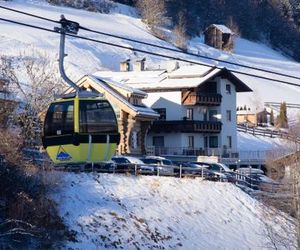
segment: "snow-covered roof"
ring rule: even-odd
[[[100,71],[93,74],[96,78],[101,79],[105,81],[109,81],[118,82],[124,84],[129,85],[133,88],[135,84],[143,84],[145,83],[150,84],[162,80],[163,76],[161,75],[167,71],[163,70],[159,70],[149,71],[145,70],[147,71],[127,71],[123,72],[105,71]],[[138,89],[142,89],[140,88],[135,88]]]
[[[234,32],[226,26],[221,24],[213,24],[208,27],[208,28],[212,26],[216,27],[218,29],[223,33],[228,34],[234,34]]]
[[[129,102],[121,95],[116,91],[113,90],[110,86],[110,82],[106,82],[105,80],[97,78],[97,77],[89,75],[88,77],[95,83],[99,85],[107,92],[119,101],[123,103],[125,105],[132,110],[136,112],[137,116],[141,116],[154,117],[156,118],[159,117],[159,114],[150,108],[145,106],[135,105],[134,105]]]
[[[256,115],[256,113],[250,110],[240,110],[236,112],[238,116],[239,115]]]
[[[148,96],[147,95],[147,93],[143,91],[136,88],[134,88],[128,85],[120,83],[120,82],[115,81],[111,79],[107,79],[105,80],[109,81],[110,85],[113,86],[123,89],[128,92],[132,94],[138,95],[144,97]],[[101,79],[104,80],[106,79]]]
[[[117,82],[126,85],[135,89],[138,89],[146,91],[155,90],[172,89],[176,90],[184,88],[192,88],[196,87],[214,77],[219,75],[223,75],[229,79],[236,87],[237,92],[242,92],[253,91],[235,75],[225,68],[219,68],[206,66],[196,65],[191,66],[187,65],[180,68],[171,72],[167,72],[166,70],[144,71],[140,71],[118,72],[108,71],[98,72],[94,74],[94,77],[101,79],[108,82]]]

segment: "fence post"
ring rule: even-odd
[[[157,167],[157,176],[159,176],[160,172],[159,174],[160,169],[159,171],[159,164]]]
[[[182,165],[181,163],[179,167],[180,167],[179,172],[180,170],[179,174],[181,179],[182,177]]]
[[[202,166],[201,171],[201,176],[203,179],[204,170]]]
[[[137,164],[135,164],[135,176],[137,176]]]

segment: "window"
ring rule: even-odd
[[[209,147],[212,148],[218,148],[218,136],[210,136],[209,139]]]
[[[172,162],[173,161],[167,160],[162,160],[163,165],[172,166],[173,165]]]
[[[227,110],[226,113],[226,119],[227,121],[231,121],[231,110]]]
[[[215,81],[208,81],[202,84],[198,87],[198,92],[207,93],[217,93],[217,82]]]
[[[214,163],[210,164],[211,165],[207,168],[210,170],[214,171],[221,172],[221,169],[219,165],[217,164],[212,164]]]
[[[227,136],[227,145],[230,149],[232,146],[232,137],[231,136]]]
[[[194,148],[194,136],[188,136],[188,147],[193,148]]]
[[[155,109],[152,110],[156,111],[159,115],[160,114],[159,120],[166,120],[166,108],[159,108]]]
[[[230,84],[226,84],[226,92],[227,94],[231,94],[231,85]]]
[[[188,108],[187,111],[187,120],[193,120],[193,109],[192,108]]]
[[[127,164],[131,162],[128,160],[128,159],[120,157],[115,157],[111,159],[113,160],[112,161],[116,162],[114,163],[123,164]]]
[[[45,121],[45,136],[62,135],[68,134],[72,134],[74,131],[74,105],[73,101],[65,101],[67,102],[54,103],[50,105]]]
[[[153,143],[152,145],[156,147],[164,147],[164,136],[153,136]]]
[[[85,101],[81,100],[79,104],[80,110],[80,133],[100,133],[113,132],[117,131],[117,123],[114,111],[111,106],[107,101],[99,100],[87,100]]]
[[[204,147],[207,148],[208,148],[208,137],[206,135],[204,138]]]
[[[209,113],[209,121],[217,121],[217,117],[216,116],[218,112],[216,111],[218,110],[210,110]]]
[[[160,160],[156,159],[146,158],[147,159],[142,159],[143,162],[147,164],[160,164]]]

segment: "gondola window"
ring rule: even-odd
[[[117,130],[117,126],[116,117],[114,112],[110,104],[106,101],[100,100],[93,101],[82,100],[80,103],[80,133],[95,133],[112,132]]]
[[[48,136],[57,135],[72,134],[74,131],[74,106],[73,101],[69,101],[67,102],[53,103],[50,107],[46,117],[45,126],[45,135]]]

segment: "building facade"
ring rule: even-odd
[[[97,77],[107,81],[115,81],[125,86],[129,86],[147,93],[147,97],[142,99],[143,103],[155,111],[159,114],[158,120],[153,120],[147,134],[146,141],[147,149],[154,154],[165,155],[221,155],[224,157],[237,153],[236,105],[236,96],[238,92],[242,92],[251,91],[251,89],[237,77],[225,68],[222,69],[213,67],[199,66],[185,66],[180,68],[175,67],[171,70],[162,70],[150,71],[144,70],[137,72],[133,71],[127,72],[97,72]]]

